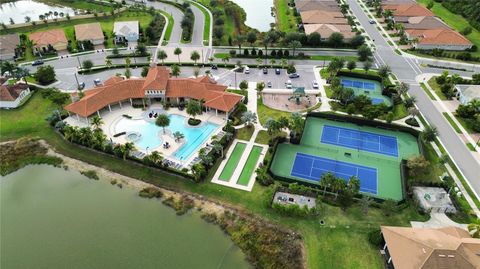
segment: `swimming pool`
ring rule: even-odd
[[[187,160],[198,148],[202,144],[209,138],[212,133],[218,126],[218,125],[208,122],[203,122],[201,126],[189,127],[186,122],[187,118],[180,115],[173,114],[169,116],[170,120],[170,124],[167,128],[173,133],[178,131],[184,134],[185,138],[185,143],[174,153],[173,157],[179,160]],[[147,147],[151,150],[162,145],[162,142],[160,136],[163,131],[161,127],[156,126],[154,122],[150,122],[142,119],[135,120],[123,118],[115,125],[115,133],[126,132],[135,132],[140,134],[140,138],[134,143],[137,148],[145,150]]]

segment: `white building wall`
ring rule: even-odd
[[[30,89],[27,88],[26,90],[22,91],[18,98],[16,100],[12,101],[0,101],[0,108],[15,108],[19,106],[19,105],[22,101],[24,99],[30,94]]]
[[[471,48],[471,45],[428,45],[416,44],[414,48],[426,50],[439,49],[457,51],[462,51]]]

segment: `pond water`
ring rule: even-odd
[[[15,23],[24,23],[26,15],[30,17],[32,21],[36,21],[40,20],[38,15],[42,15],[51,11],[53,12],[57,11],[58,13],[62,12],[66,15],[68,12],[72,17],[74,14],[74,10],[68,7],[56,6],[34,1],[28,0],[23,0],[19,1],[11,2],[0,4],[0,21],[6,24],[10,24],[10,18],[12,18]]]
[[[275,23],[275,18],[271,14],[271,9],[274,5],[272,0],[230,0],[237,4],[246,11],[246,20],[245,24],[250,27],[254,28],[260,31],[265,32],[270,30],[270,23]]]
[[[86,178],[76,171],[62,169],[44,165],[36,165],[27,167],[0,179],[0,215],[1,219],[0,268],[250,268],[243,254],[219,228],[202,220],[196,212],[177,217],[174,210],[165,206],[157,200],[140,198],[137,191],[129,188],[120,189],[103,180],[97,181]]]

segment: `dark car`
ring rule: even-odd
[[[80,82],[78,85],[78,89],[81,90],[83,90],[85,87],[85,82]]]
[[[267,68],[263,68],[263,74],[268,74],[268,69]]]
[[[218,69],[217,65],[212,65],[211,68],[213,70],[217,70]]]
[[[272,88],[272,83],[273,82],[269,81],[268,80],[267,85],[268,88]]]
[[[300,76],[300,75],[296,73],[291,73],[293,74],[289,74],[289,78],[299,78]]]
[[[37,60],[33,62],[32,65],[33,66],[43,65],[44,63],[45,62],[41,60]]]
[[[275,70],[275,74],[278,75],[280,74],[280,69],[278,68],[276,69]]]

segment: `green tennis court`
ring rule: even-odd
[[[403,199],[400,166],[401,160],[420,154],[416,137],[410,134],[398,131],[388,130],[364,126],[346,122],[339,122],[321,118],[308,117],[306,122],[304,132],[300,144],[296,145],[287,143],[278,145],[270,169],[276,175],[282,177],[314,184],[319,184],[319,173],[308,173],[308,177],[301,174],[294,170],[294,164],[298,154],[301,156],[306,155],[320,157],[333,163],[351,164],[351,166],[360,166],[377,170],[377,174],[375,191],[364,192],[368,194],[379,198],[399,200]],[[322,134],[325,126],[334,126],[358,132],[362,132],[375,134],[397,138],[398,150],[398,156],[387,155],[367,150],[361,147],[353,148],[346,145],[327,143],[322,143]],[[333,166],[330,171],[335,174],[339,172]],[[318,178],[313,178],[312,175],[318,176]]]
[[[245,186],[247,186],[250,180],[252,173],[253,173],[262,151],[262,148],[258,146],[253,146],[253,147],[249,155],[246,163],[242,170],[242,171],[237,182],[237,184]]]
[[[392,106],[392,102],[389,97],[382,95],[382,85],[380,82],[373,80],[359,78],[355,78],[346,76],[340,76],[339,78],[343,87],[352,89],[355,95],[355,96],[362,95],[367,96],[371,98],[373,104],[377,104],[384,103],[388,106]]]
[[[219,177],[219,180],[225,181],[229,181],[235,170],[244,151],[246,147],[246,143],[237,143],[230,156],[222,172]]]

